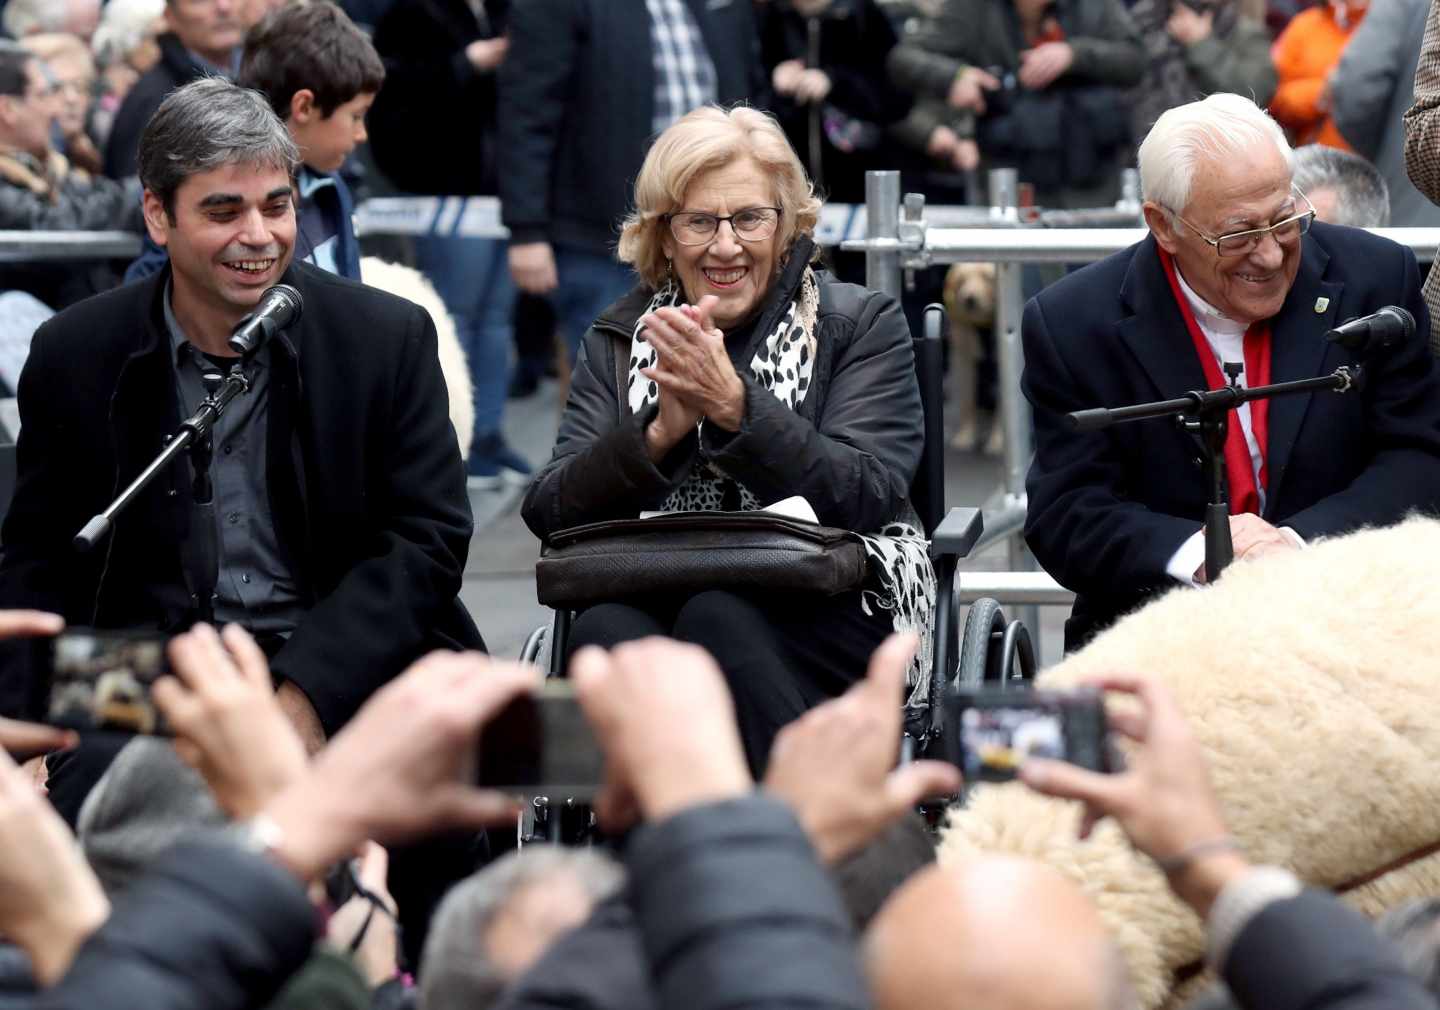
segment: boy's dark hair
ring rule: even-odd
[[[377,93],[385,80],[385,67],[369,39],[335,3],[323,2],[300,6],[289,5],[272,12],[250,30],[245,41],[238,83],[263,93],[282,121],[289,119],[292,96],[300,90],[311,90],[322,117],[329,117],[339,107],[359,95]]]

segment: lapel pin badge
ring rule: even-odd
[[[1314,307],[1314,311],[1318,314],[1324,313],[1328,308],[1330,301],[1328,297],[1321,297],[1316,300]]]

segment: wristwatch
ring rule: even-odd
[[[235,839],[241,847],[258,855],[267,856],[279,862],[278,850],[284,839],[284,832],[280,825],[267,815],[262,813],[234,825]]]

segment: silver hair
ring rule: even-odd
[[[1288,165],[1293,168],[1293,153],[1281,127],[1262,109],[1249,99],[1235,94],[1217,93],[1202,100],[1171,108],[1161,115],[1140,145],[1138,159],[1143,198],[1175,212],[1182,212],[1189,201],[1196,175],[1203,162],[1219,160],[1267,141],[1274,143]]]
[[[1335,214],[1327,219],[1330,223],[1366,228],[1386,227],[1390,220],[1390,204],[1387,184],[1377,168],[1360,155],[1326,146],[1312,144],[1296,149],[1294,164],[1294,184],[1307,194],[1329,189],[1335,196]]]
[[[0,26],[12,37],[17,39],[32,33],[64,31],[69,13],[68,0],[8,0],[0,17]]]
[[[148,36],[151,25],[165,10],[165,0],[110,0],[102,9],[100,22],[91,41],[92,52],[97,64],[101,69],[124,60],[142,44]]]
[[[142,133],[139,149],[139,176],[145,188],[159,197],[173,221],[175,192],[191,176],[235,163],[280,169],[293,178],[300,163],[299,151],[287,128],[273,112],[267,99],[259,92],[239,87],[219,77],[205,77],[169,93]]]
[[[528,889],[569,875],[595,903],[605,899],[624,886],[624,870],[616,860],[596,850],[533,844],[505,856],[453,887],[445,896],[433,918],[422,956],[418,997],[419,1010],[484,1010],[498,999],[513,980],[490,956],[486,937],[498,916],[517,896]]]

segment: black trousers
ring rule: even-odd
[[[734,701],[740,733],[752,773],[761,776],[778,730],[810,708],[840,694],[864,675],[871,653],[894,628],[890,613],[874,607],[872,616],[863,612],[858,591],[831,596],[799,593],[762,593],[709,590],[684,599],[643,597],[591,606],[576,616],[567,647],[567,658],[584,645],[611,646],[649,636],[666,636],[703,647],[712,654],[725,675]]]

